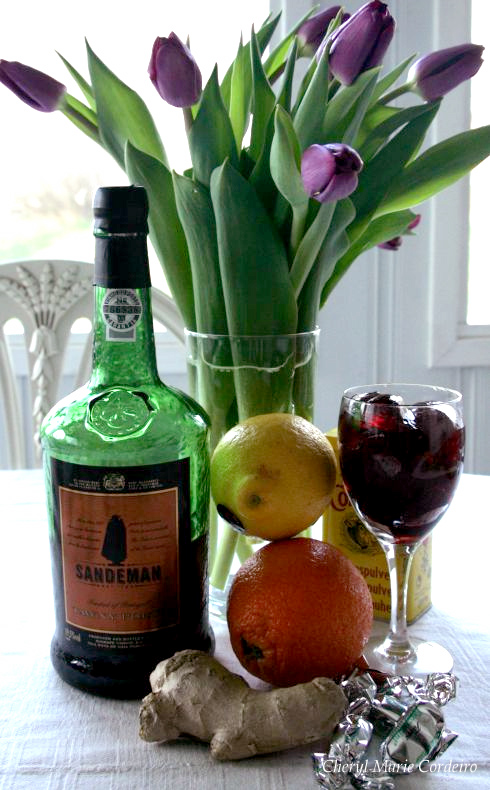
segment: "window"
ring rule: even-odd
[[[268,15],[269,0],[247,0],[246,4],[225,1],[165,3],[154,0],[146,0],[136,5],[125,0],[117,4],[88,0],[66,12],[66,2],[53,0],[48,7],[33,0],[24,0],[21,16],[30,24],[19,24],[19,8],[14,4],[3,10],[2,27],[5,34],[1,54],[7,60],[18,60],[44,71],[67,85],[69,92],[81,99],[78,89],[56,54],[60,53],[87,77],[84,37],[109,68],[141,95],[149,107],[162,136],[172,168],[181,172],[187,165],[187,149],[181,111],[163,103],[148,78],[147,69],[155,36],[167,36],[173,29],[184,42],[189,35],[193,53],[206,80],[217,60],[222,75],[235,56],[241,30],[247,40],[252,24],[260,25]],[[44,114],[30,109],[1,85],[2,115],[2,189],[0,193],[0,261],[31,257],[48,257],[93,260],[93,251],[91,203],[94,191],[100,184],[126,184],[128,179],[108,154],[79,131],[60,113]],[[153,254],[152,275],[154,284],[166,288],[161,269]]]
[[[488,251],[488,185],[490,181],[490,161],[488,158],[471,173],[470,180],[469,255],[467,324],[490,324],[490,263]],[[473,0],[471,5],[472,23],[472,41],[485,46],[486,64],[471,81],[471,127],[483,126],[488,123],[488,95],[490,91],[490,75],[488,65],[488,56],[490,52],[490,6],[487,0]]]
[[[488,311],[488,257],[485,233],[487,222],[485,207],[487,202],[485,181],[489,172],[489,164],[487,159],[467,176],[438,195],[430,204],[430,238],[425,251],[429,273],[428,284],[430,297],[429,318],[429,345],[428,354],[429,368],[474,369],[487,366],[490,355],[490,315]],[[439,49],[472,40],[478,44],[487,45],[483,66],[475,77],[461,85],[445,97],[435,125],[436,141],[461,132],[470,127],[489,124],[488,89],[490,77],[488,57],[488,8],[484,0],[463,0],[448,7],[433,2],[427,9],[426,22],[430,43],[427,49]],[[485,13],[486,25],[481,20]]]

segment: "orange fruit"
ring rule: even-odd
[[[231,645],[239,661],[251,674],[275,686],[290,686],[323,676],[337,679],[351,671],[360,657],[371,632],[373,616],[372,600],[365,580],[354,564],[337,549],[326,543],[311,538],[292,538],[271,543],[260,549],[243,564],[236,574],[229,593],[227,615]]]
[[[336,476],[336,460],[331,444],[321,430],[300,416],[284,413],[271,413],[254,416],[236,425],[224,435],[216,447],[211,460],[211,490],[219,514],[233,526],[248,535],[267,540],[277,540],[295,535],[315,523],[325,510],[334,488]]]

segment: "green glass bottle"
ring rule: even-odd
[[[96,239],[93,360],[90,382],[59,402],[46,416],[41,430],[49,517],[56,623],[51,649],[52,663],[64,681],[95,694],[126,699],[140,697],[149,692],[149,675],[159,661],[186,647],[212,651],[214,642],[208,619],[207,538],[209,499],[209,421],[202,408],[186,395],[163,384],[157,373],[151,307],[151,288],[146,241],[148,205],[143,187],[110,187],[97,190],[94,205]]]

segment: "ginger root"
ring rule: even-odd
[[[170,741],[187,734],[210,744],[212,756],[218,760],[243,759],[257,754],[283,750],[330,737],[346,707],[346,699],[340,687],[328,678],[317,678],[310,682],[291,687],[260,691],[250,688],[243,678],[230,672],[214,658],[203,652],[195,650],[184,650],[159,663],[150,676],[152,692],[143,699],[140,711],[140,737],[147,741]]]

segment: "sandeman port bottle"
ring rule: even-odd
[[[157,371],[151,307],[151,288],[146,241],[148,205],[145,189],[133,186],[100,188],[94,199],[96,249],[94,275],[93,363],[89,382],[59,402],[47,415],[41,428],[49,520],[56,623],[51,649],[52,664],[65,682],[98,695],[129,699],[144,696],[149,690],[149,675],[159,661],[186,647],[212,651],[214,638],[208,620],[207,538],[209,502],[208,416],[191,398],[161,382]]]

